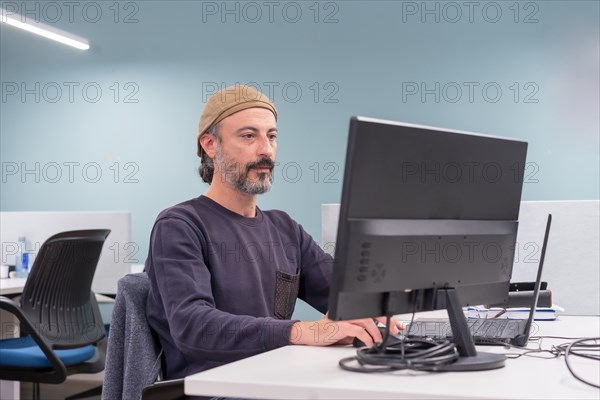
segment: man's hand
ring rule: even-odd
[[[321,346],[326,346],[336,344],[351,344],[355,337],[362,341],[366,346],[370,346],[377,342],[381,342],[383,339],[375,321],[385,323],[385,317],[340,321],[333,321],[325,314],[324,318],[318,321],[298,322],[294,323],[290,335],[290,344]],[[399,330],[404,329],[403,325],[394,316],[391,320],[391,334],[398,334]]]

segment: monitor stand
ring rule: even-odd
[[[456,290],[452,288],[438,289],[437,296],[439,308],[446,308],[447,310],[455,344],[460,356],[455,362],[436,367],[435,371],[470,371],[494,369],[504,367],[506,358],[503,354],[477,352],[470,332],[468,327],[466,318],[458,300]]]

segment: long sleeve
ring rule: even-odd
[[[159,297],[168,322],[169,332],[175,345],[188,361],[205,361],[230,362],[282,346],[288,344],[292,321],[278,320],[271,317],[259,317],[248,315],[235,315],[216,308],[211,284],[213,277],[205,259],[210,251],[200,231],[183,219],[175,218],[165,218],[156,223],[151,240],[151,267],[148,271],[155,290],[154,295]],[[234,290],[236,280],[245,278],[241,276],[231,276],[232,290]]]
[[[320,246],[316,243],[310,235],[303,230],[302,226],[298,225],[300,237],[301,259],[301,276],[299,297],[318,310],[323,313],[327,312],[328,305],[330,284],[333,267],[333,258],[322,250]]]
[[[280,347],[288,344],[293,323],[289,318],[297,295],[325,313],[327,305],[332,260],[292,218],[284,212],[273,210],[263,212],[258,208],[255,218],[247,218],[228,210],[204,195],[167,209],[160,213],[152,231],[146,267],[151,284],[147,306],[148,321],[157,334],[164,349],[167,379],[177,378]]]

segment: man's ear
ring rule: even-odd
[[[203,149],[206,154],[212,159],[214,159],[216,152],[216,138],[211,134],[205,134],[200,137],[199,142]]]

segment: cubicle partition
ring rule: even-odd
[[[104,245],[92,285],[92,290],[97,293],[108,294],[116,294],[117,282],[119,278],[130,272],[132,263],[140,257],[137,244],[131,242],[131,216],[129,212],[22,212],[0,212],[0,224],[1,258],[2,263],[14,264],[18,246],[18,238],[23,235],[26,239],[26,249],[30,254],[30,265],[32,265],[36,255],[44,241],[56,233],[71,230],[98,229],[108,229],[112,230]]]
[[[548,286],[552,293],[553,302],[564,309],[564,315],[600,315],[600,200],[583,200],[581,201],[522,201],[520,210],[518,234],[515,253],[512,282],[534,281],[539,263],[547,214],[552,213],[553,219],[542,280],[548,282]],[[322,243],[324,250],[333,255],[336,239],[339,214],[339,204],[323,204],[321,209],[322,215]]]

